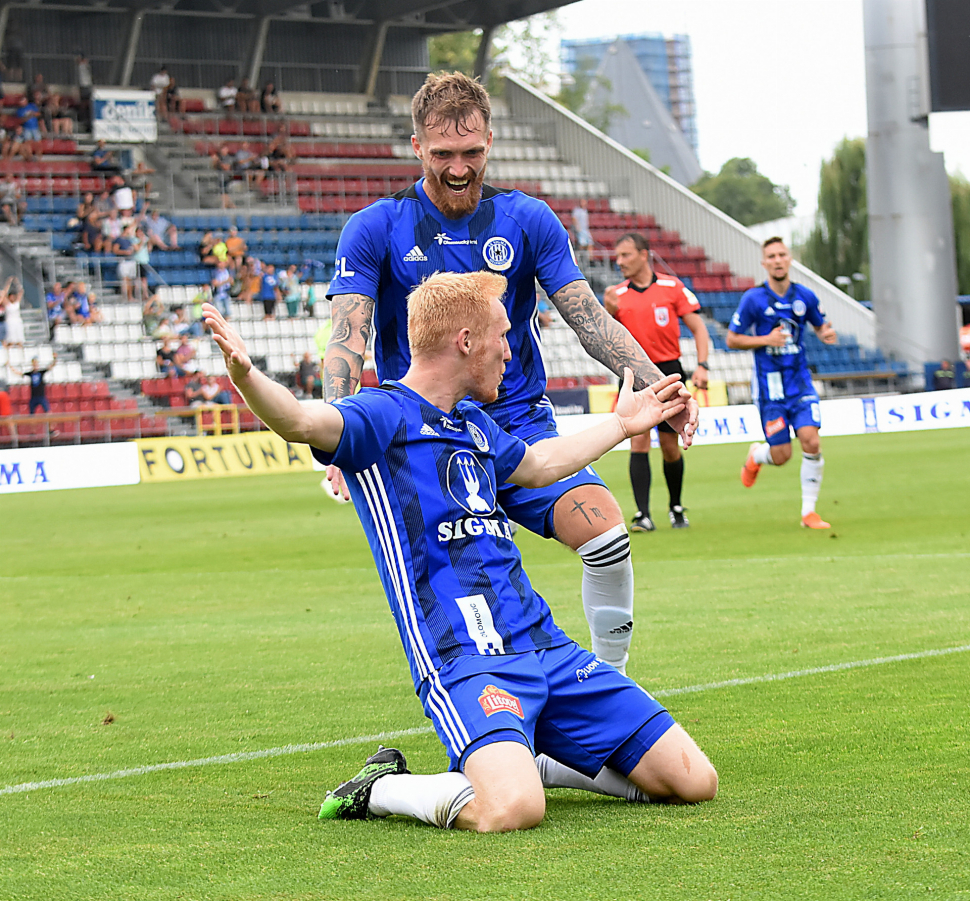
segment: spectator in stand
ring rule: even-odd
[[[266,264],[261,281],[260,296],[264,309],[264,321],[275,319],[275,307],[282,299],[274,264]]]
[[[233,280],[232,276],[228,269],[227,260],[217,262],[210,285],[213,297],[212,303],[220,312],[224,318],[229,318],[230,312],[230,291]]]
[[[16,156],[28,162],[34,160],[34,142],[29,139],[24,130],[23,126],[17,124],[10,135],[7,147],[7,159],[11,159]]]
[[[47,316],[49,328],[49,334],[53,335],[54,326],[64,323],[67,314],[65,308],[66,294],[60,282],[55,282],[47,293],[45,298],[47,310]]]
[[[260,100],[256,92],[251,86],[248,78],[244,77],[241,81],[236,94],[235,107],[236,111],[245,114],[260,113]]]
[[[23,322],[20,310],[23,294],[22,286],[11,276],[0,291],[0,309],[4,311],[6,326],[6,334],[2,341],[3,347],[23,347],[25,342],[25,335]]]
[[[81,233],[81,242],[84,249],[88,251],[97,252],[101,251],[103,244],[103,237],[99,214],[93,210],[82,220]]]
[[[184,114],[185,102],[182,98],[174,76],[171,76],[165,94],[165,102],[167,113],[171,115],[174,113],[180,115]]]
[[[297,387],[302,390],[307,398],[322,398],[322,384],[320,377],[319,360],[315,359],[312,351],[306,351],[301,360],[295,362],[295,367],[297,371],[296,380]]]
[[[93,171],[100,172],[119,172],[119,165],[114,155],[114,152],[107,147],[105,140],[100,139],[97,144],[91,155],[91,166]]]
[[[111,179],[111,197],[114,208],[118,210],[123,220],[129,220],[133,217],[135,210],[135,201],[134,192],[121,175],[117,175]]]
[[[571,231],[575,248],[585,265],[589,263],[589,251],[593,243],[590,227],[587,199],[582,198],[572,210],[571,215],[572,220]]]
[[[260,102],[263,113],[270,115],[279,115],[283,113],[282,104],[273,82],[268,80],[264,86],[261,95]]]
[[[306,316],[310,318],[315,317],[316,304],[319,298],[319,290],[312,273],[304,277],[304,283],[307,287],[305,303],[305,308]]]
[[[546,296],[537,290],[536,295],[537,313],[537,317],[540,327],[548,327],[552,325],[553,319],[553,315],[552,308]]]
[[[245,240],[239,235],[237,227],[233,226],[229,229],[229,234],[225,242],[231,269],[235,270],[243,265],[247,248]]]
[[[171,345],[170,339],[165,338],[156,353],[156,364],[159,371],[162,375],[173,377],[177,375],[175,360],[175,352]]]
[[[26,205],[22,198],[22,191],[19,183],[12,174],[8,173],[0,183],[0,211],[7,222],[13,225],[19,225],[22,216],[26,209]]]
[[[8,391],[9,387],[8,383],[5,377],[4,370],[0,367],[0,419],[11,416],[13,413],[12,405]]]
[[[146,301],[143,306],[143,316],[142,323],[146,335],[153,337],[155,336],[158,328],[165,316],[165,308],[157,294],[153,294]]]
[[[184,395],[186,403],[189,407],[197,407],[202,406],[205,402],[203,397],[202,390],[205,380],[205,375],[201,370],[197,370],[190,378],[186,384],[184,390]]]
[[[260,170],[257,156],[248,142],[242,142],[234,157],[233,168],[233,173],[244,176],[251,187],[254,179],[258,182],[263,180],[264,174]]]
[[[193,317],[194,304],[192,308],[180,304],[175,310],[176,315],[173,324],[174,331],[179,337],[186,335],[191,338],[198,338],[202,337],[204,328],[201,320],[201,316]]]
[[[151,245],[149,237],[143,228],[139,226],[135,227],[132,260],[136,267],[135,277],[140,288],[139,301],[143,302],[148,296],[148,277],[150,266],[150,259]]]
[[[203,382],[201,391],[204,402],[211,404],[232,404],[232,396],[229,390],[223,388],[215,376],[211,375],[203,378]]]
[[[115,244],[122,235],[124,226],[117,210],[113,209],[101,221],[101,225],[102,243],[101,250],[107,253],[117,253],[114,249]]]
[[[252,255],[246,257],[245,263],[240,272],[242,287],[239,294],[239,300],[251,305],[254,296],[261,293],[263,273],[262,262]]]
[[[91,214],[96,211],[93,193],[88,192],[83,195],[82,199],[78,204],[76,208],[76,217],[81,223]]]
[[[289,141],[285,126],[275,135],[270,144],[267,151],[270,169],[277,172],[286,172],[289,166],[296,158],[295,150]]]
[[[94,202],[94,208],[98,216],[99,221],[103,220],[112,210],[116,209],[111,197],[111,190],[106,187],[99,193]]]
[[[10,156],[12,145],[12,134],[0,123],[0,159],[6,159]],[[2,90],[2,84],[0,84],[0,90]]]
[[[296,264],[289,266],[287,270],[279,276],[279,286],[285,302],[288,316],[290,318],[298,317],[302,292]]]
[[[129,171],[128,176],[128,183],[135,195],[139,195],[147,202],[152,186],[148,176],[154,175],[156,170],[148,166],[143,160],[139,160],[134,168]]]
[[[162,65],[159,70],[151,77],[150,86],[155,93],[156,113],[159,118],[164,118],[167,114],[167,91],[171,80],[166,66]]]
[[[237,93],[238,92],[233,78],[228,78],[222,87],[218,89],[217,94],[218,103],[221,109],[228,115],[235,109]]]
[[[89,291],[85,282],[79,282],[68,285],[68,298],[65,305],[72,324],[78,324],[87,326],[101,321],[101,315],[96,305],[96,294]]]
[[[954,388],[956,383],[956,374],[950,361],[946,359],[941,361],[939,368],[933,373],[933,382],[932,386],[934,391],[941,390],[946,390]]]
[[[222,144],[217,153],[211,154],[212,168],[218,173],[222,205],[224,209],[236,207],[230,196],[231,185],[233,179],[234,159],[227,146]]]
[[[46,368],[41,368],[40,362],[37,357],[33,357],[31,370],[25,373],[11,366],[8,368],[22,378],[26,376],[30,381],[29,415],[33,415],[38,409],[42,409],[44,413],[50,413],[50,405],[46,395],[45,376],[55,367],[57,360],[57,353],[53,352],[52,361]]]
[[[179,343],[174,352],[173,358],[177,375],[183,376],[197,367],[193,364],[196,353],[196,349],[190,342],[188,335],[183,334],[180,338]]]
[[[91,125],[91,100],[93,93],[93,77],[90,62],[83,53],[76,56],[76,71],[79,99],[78,112],[79,126],[83,125],[85,130],[90,131]]]
[[[161,215],[157,209],[152,209],[151,213],[144,220],[143,225],[153,248],[161,250],[178,250],[178,234],[176,226]]]
[[[17,111],[18,123],[23,129],[25,139],[39,145],[42,139],[42,115],[40,107],[33,98],[21,97]],[[31,149],[39,156],[42,149],[38,146]]]
[[[133,257],[135,250],[135,228],[133,224],[124,228],[120,236],[115,239],[109,251],[121,259],[118,263],[118,272],[121,282],[121,290],[127,301],[131,302],[135,299],[133,287],[137,279],[138,266]]]
[[[63,96],[53,94],[49,106],[51,113],[53,135],[73,135],[75,128],[75,122],[77,115],[74,109]]]

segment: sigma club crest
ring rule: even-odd
[[[448,490],[455,502],[472,516],[490,515],[496,508],[496,493],[488,472],[473,453],[466,451],[460,451],[453,454],[448,464]]]
[[[510,242],[503,237],[492,237],[485,242],[482,252],[484,260],[489,268],[495,271],[502,272],[507,270],[511,267],[514,257],[514,250]]]

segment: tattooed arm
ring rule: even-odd
[[[574,281],[561,288],[551,298],[559,313],[576,334],[587,353],[622,378],[624,366],[633,370],[635,390],[641,390],[663,378],[663,374],[650,360],[645,352],[624,326],[612,317],[597,299],[586,281]],[[697,423],[697,404],[683,387],[687,409],[670,420],[670,425],[681,434],[684,446],[690,446]]]
[[[331,304],[331,315],[332,329],[325,353],[322,377],[325,401],[331,402],[354,393],[360,382],[365,353],[371,332],[375,301],[367,296],[356,294],[334,295]],[[327,469],[327,479],[331,490],[337,499],[350,500],[349,491],[338,468],[331,464]]]
[[[375,304],[375,300],[359,294],[336,295],[332,300],[331,309],[332,332],[325,353],[323,371],[324,398],[329,402],[354,393],[360,381],[366,349],[372,329],[372,320]]]

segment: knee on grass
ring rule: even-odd
[[[545,809],[545,800],[543,792],[539,791],[524,791],[500,798],[485,799],[478,796],[463,809],[456,821],[456,827],[483,833],[512,831],[529,829],[539,825],[544,817]]]

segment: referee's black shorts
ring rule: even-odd
[[[679,374],[684,382],[686,382],[686,375],[682,366],[679,358],[668,361],[655,362],[656,367],[665,375]],[[658,431],[662,431],[677,434],[676,430],[666,422],[662,422],[657,426]]]

